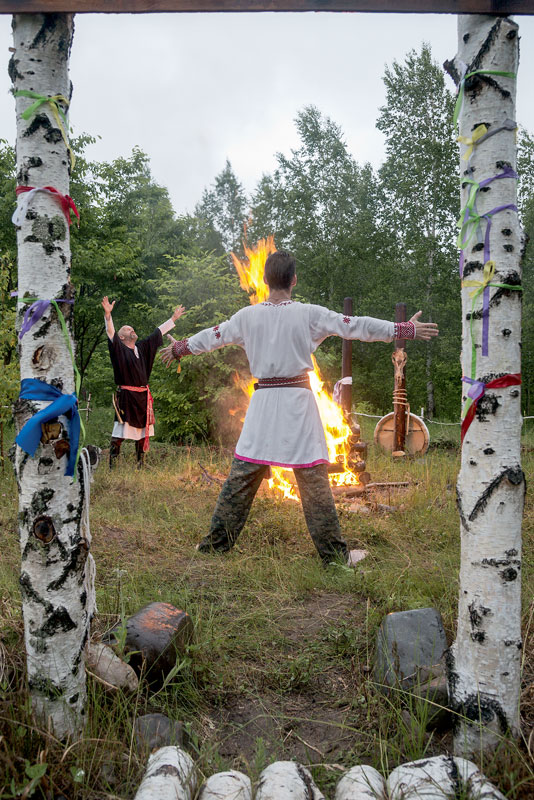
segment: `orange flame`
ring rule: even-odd
[[[350,449],[348,439],[352,432],[344,417],[342,410],[323,387],[323,383],[316,360],[313,356],[314,372],[310,372],[310,381],[317,403],[325,434],[330,462],[343,465],[343,471],[330,474],[330,483],[336,486],[355,485],[359,483],[357,475],[349,469],[348,460]],[[241,260],[235,254],[231,253],[232,260],[240,279],[240,286],[248,292],[251,305],[267,300],[269,292],[268,286],[263,281],[264,268],[267,257],[276,250],[273,235],[264,239],[260,239],[253,248],[244,243],[245,259]],[[281,492],[284,498],[298,501],[292,470],[272,466],[272,477],[268,482],[269,488]],[[254,378],[247,383],[237,373],[234,379],[236,384],[250,400],[253,393]]]

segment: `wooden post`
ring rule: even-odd
[[[352,341],[344,339],[342,342],[342,378],[352,377]],[[352,384],[343,384],[341,388],[341,404],[345,417],[349,423],[352,409]],[[343,313],[347,316],[352,316],[353,312],[353,301],[352,297],[345,297],[343,305]]]
[[[405,367],[407,358],[404,339],[395,340],[395,349],[392,355],[392,359],[394,366],[394,389],[393,393],[394,415],[394,441],[393,452],[400,451],[404,451],[406,436],[406,384]],[[397,303],[395,307],[395,322],[405,322],[407,314],[406,303]]]

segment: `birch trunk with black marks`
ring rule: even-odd
[[[495,747],[503,733],[519,734],[520,652],[521,648],[520,611],[521,524],[525,484],[520,462],[521,402],[519,387],[488,388],[479,401],[475,416],[464,438],[457,493],[461,525],[461,559],[457,638],[449,653],[449,688],[452,706],[461,715],[455,736],[455,752],[464,755]],[[476,352],[476,374],[472,376],[471,287],[462,288],[463,343],[462,348],[462,375],[487,383],[501,377],[521,372],[521,291],[495,287],[489,288],[489,355],[482,356],[482,294],[476,299],[472,329]],[[518,73],[518,26],[510,18],[479,15],[461,15],[458,24],[459,53],[453,61],[444,65],[458,84],[466,64],[466,75],[480,69]],[[515,78],[481,74],[466,78],[464,102],[459,118],[459,135],[470,137],[482,122],[490,132],[515,118]],[[519,286],[521,282],[521,260],[524,243],[517,213],[509,208],[491,216],[489,260],[495,261],[496,271],[491,283]],[[461,177],[480,182],[499,174],[505,166],[516,167],[516,143],[511,124],[476,146],[469,161],[460,160]],[[477,214],[483,214],[504,205],[516,205],[516,179],[504,178],[492,182],[477,194]],[[485,220],[481,220],[478,231],[465,249],[464,281],[483,281]],[[471,185],[462,183],[461,194],[462,208],[466,202]],[[465,408],[469,384],[462,383],[462,401]]]
[[[65,416],[43,426],[43,436],[33,459],[18,447],[13,457],[19,492],[19,523],[21,554],[21,583],[28,678],[34,715],[43,724],[50,725],[55,735],[62,738],[79,734],[83,726],[86,689],[83,654],[92,612],[91,562],[82,519],[83,481],[65,476],[69,430]],[[23,297],[50,299],[74,297],[70,278],[70,248],[68,224],[57,201],[45,192],[35,195],[18,232],[18,328],[27,307],[20,302]],[[14,52],[8,67],[14,90],[30,90],[44,96],[62,95],[70,99],[71,89],[68,74],[68,63],[73,33],[73,16],[68,14],[22,14],[13,16]],[[16,97],[17,129],[17,184],[24,186],[52,186],[65,195],[69,190],[69,153],[49,103],[43,103],[27,121],[20,116],[34,101],[28,97]],[[69,394],[75,391],[73,364],[55,310],[51,305],[40,320],[26,333],[20,343],[21,378],[36,378]],[[17,432],[35,412],[47,406],[47,402],[18,400],[14,409]],[[60,303],[69,331],[72,325],[72,306]]]

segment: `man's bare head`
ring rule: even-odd
[[[120,328],[118,332],[119,339],[126,345],[133,348],[138,337],[134,330],[131,326],[125,325]]]

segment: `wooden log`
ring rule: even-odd
[[[386,785],[385,781],[381,774],[375,769],[368,765],[359,765],[351,769],[341,778],[336,787],[334,800],[387,800]]]
[[[202,788],[197,800],[252,800],[252,787],[249,777],[240,772],[233,770],[218,773],[209,777]]]
[[[266,11],[305,12],[314,11],[420,13],[486,14],[497,16],[515,14],[534,14],[534,0],[112,0],[28,0],[0,0],[0,13],[130,13],[183,12],[257,12]]]
[[[348,339],[342,339],[342,378],[352,378],[352,341]],[[352,384],[343,384],[341,387],[341,406],[346,419],[350,419],[352,407]],[[352,316],[353,312],[353,302],[352,297],[345,297],[343,305],[343,312],[346,318]]]
[[[255,800],[325,800],[324,796],[316,786],[310,773],[304,766],[295,762],[287,761],[279,761],[270,765],[260,773]]]
[[[390,800],[445,800],[454,797],[484,798],[484,800],[505,800],[504,795],[489,782],[473,763],[464,759],[445,756],[437,756],[401,765],[392,771],[387,781]]]
[[[360,496],[364,494],[366,490],[366,487],[362,485],[358,485],[354,486],[347,486],[333,487],[332,490],[334,497],[341,497],[350,498]]]
[[[134,800],[192,800],[196,789],[196,780],[194,764],[190,756],[180,748],[175,746],[166,746],[153,753],[149,758],[146,772],[135,796]]]
[[[392,357],[394,368],[394,451],[401,451],[404,449],[406,437],[406,406],[404,401],[406,397],[406,381],[405,368],[407,356],[406,355],[406,343],[404,339],[399,339],[395,341],[395,349]],[[406,322],[407,310],[405,303],[397,303],[395,309],[395,322],[399,323]]]

